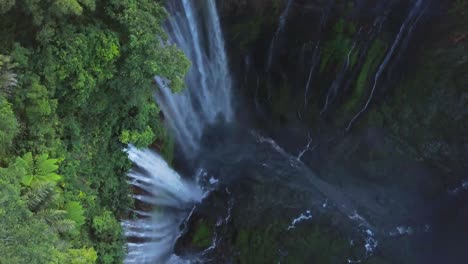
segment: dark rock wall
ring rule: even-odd
[[[236,85],[244,111],[239,112],[276,138],[291,152],[298,152],[308,143],[309,134],[317,148],[303,156],[310,163],[322,164],[322,157],[345,161],[352,157],[367,163],[373,160],[396,157],[393,151],[382,152],[384,141],[396,148],[403,158],[425,163],[441,175],[445,188],[460,181],[467,171],[464,159],[467,155],[466,111],[467,63],[466,59],[467,29],[466,1],[421,1],[421,8],[414,8],[416,1],[329,1],[293,0],[284,28],[277,38],[270,66],[268,60],[271,44],[278,30],[279,18],[287,5],[286,1],[225,1],[219,1],[232,67],[236,76]],[[417,13],[409,20],[392,55],[388,56],[401,28],[413,11]],[[336,153],[353,151],[357,152],[340,156]],[[357,143],[368,141],[369,136],[379,142]],[[386,59],[388,62],[379,74],[379,69]],[[374,152],[380,152],[380,156],[372,156]],[[358,146],[349,146],[349,141]],[[357,155],[358,151],[365,154]]]
[[[357,208],[362,215],[377,227],[379,244],[376,251],[369,255],[363,254],[364,242],[353,244],[338,217],[327,215],[319,216],[313,211],[313,223],[305,223],[290,231],[285,230],[299,207],[285,208],[274,203],[290,199],[302,204],[311,191],[300,192],[294,188],[289,194],[285,185],[269,181],[275,172],[268,172],[263,176],[238,164],[223,164],[231,159],[220,157],[213,163],[232,170],[224,173],[231,176],[238,174],[243,176],[206,198],[209,202],[197,209],[186,234],[178,243],[178,252],[184,255],[201,254],[205,263],[273,263],[280,259],[282,263],[342,263],[347,260],[360,260],[365,263],[467,263],[467,183],[461,185],[468,173],[468,107],[468,8],[466,0],[446,1],[421,0],[422,7],[414,9],[416,1],[397,0],[389,1],[293,0],[283,28],[278,30],[287,2],[270,0],[218,0],[232,70],[235,77],[235,90],[241,126],[254,127],[273,138],[289,153],[299,158],[323,180],[335,187],[361,208]],[[266,153],[255,147],[250,151],[233,151],[225,157],[240,155],[237,160],[256,159]],[[411,229],[412,234],[391,236],[397,226]],[[221,142],[212,144],[224,150],[236,149]],[[219,224],[218,215],[226,215],[225,224]],[[232,129],[228,129],[233,135],[230,141],[239,141]],[[214,249],[210,249],[212,241],[219,242]],[[394,45],[405,23],[400,40]]]

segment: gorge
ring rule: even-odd
[[[161,75],[155,76],[157,88],[155,99],[176,142],[173,169],[154,151],[137,149],[131,145],[127,151],[135,167],[129,174],[129,183],[134,186],[134,199],[151,206],[152,210],[137,210],[134,218],[123,223],[128,243],[127,263],[464,263],[468,258],[465,251],[467,226],[466,158],[468,154],[466,135],[467,70],[466,39],[452,40],[467,30],[466,16],[455,1],[441,2],[426,0],[400,1],[316,1],[312,0],[256,1],[175,0],[165,3],[170,16],[165,27],[170,41],[160,41],[161,46],[175,43],[192,62],[183,92],[175,93],[170,89],[171,81]]]
[[[13,0],[0,0],[0,263],[14,264],[214,263],[413,264],[468,263],[468,0]]]

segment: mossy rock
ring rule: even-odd
[[[202,219],[200,219],[195,225],[195,230],[193,234],[191,244],[195,247],[201,249],[206,248],[210,246],[212,242],[213,232],[213,227],[208,224]]]

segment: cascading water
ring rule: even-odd
[[[281,14],[279,20],[279,24],[270,45],[267,64],[267,71],[269,70],[273,62],[273,58],[275,54],[277,48],[277,44],[281,35],[282,31],[283,31],[286,24],[286,21],[290,11],[292,5],[294,1],[295,0],[288,0],[286,4],[286,6],[284,10]]]
[[[235,126],[231,90],[232,85],[221,30],[214,0],[195,1],[185,0],[167,1],[171,17],[165,26],[171,42],[181,48],[193,63],[186,80],[187,86],[182,93],[172,93],[168,80],[161,76],[154,77],[159,88],[155,97],[162,110],[167,124],[176,138],[178,147],[187,160],[197,161],[186,169],[198,169],[197,182],[185,179],[171,169],[158,154],[149,150],[138,150],[130,146],[127,153],[136,166],[129,174],[130,182],[136,189],[134,199],[157,209],[153,211],[136,211],[137,219],[125,221],[123,225],[129,242],[126,263],[291,263],[311,263],[289,261],[288,256],[304,256],[328,237],[340,237],[335,241],[348,240],[341,246],[341,254],[333,256],[337,263],[362,263],[388,249],[390,253],[399,236],[425,236],[433,224],[427,222],[425,200],[420,195],[397,185],[382,185],[372,179],[357,177],[357,173],[363,173],[363,168],[356,172],[340,168],[340,175],[315,167],[321,177],[311,170],[314,164],[309,162],[309,157],[320,152],[324,139],[310,133],[297,152],[285,142],[280,144],[243,126]],[[322,111],[328,116],[351,80],[356,79],[356,69],[361,68],[372,42],[379,36],[390,12],[385,11],[362,27],[356,28],[342,56],[334,62],[337,74],[330,77],[332,85],[327,82],[326,101]],[[350,122],[350,126],[366,108],[379,81],[406,47],[415,27],[422,15],[426,1],[416,0],[408,4],[409,10],[393,30],[388,48],[376,61],[371,94],[362,111]],[[311,57],[300,84],[300,104],[307,108],[312,106],[313,95],[317,94],[321,84],[314,82],[319,78],[321,62],[326,55],[327,40],[320,35],[307,43]],[[268,51],[268,66],[263,63],[265,58],[261,55],[261,67],[270,67],[288,16],[293,5],[293,0],[288,0],[279,20],[279,25]],[[319,29],[324,28],[327,20],[334,20],[331,7],[323,10]],[[255,74],[255,100],[262,96],[260,89],[262,83],[259,74]],[[455,198],[466,189],[464,184],[451,192]],[[250,57],[245,57],[246,68],[256,69]],[[328,226],[343,233],[327,235]],[[276,72],[277,67],[272,67],[268,74]],[[266,260],[256,258],[261,253]],[[304,4],[297,2],[295,7]]]
[[[224,49],[224,43],[214,0],[200,1],[200,9],[196,9],[194,1],[184,0],[168,2],[171,15],[166,30],[170,36],[170,40],[180,47],[193,64],[186,80],[186,88],[181,94],[174,94],[169,87],[170,83],[163,77],[156,76],[155,80],[159,87],[156,99],[163,112],[168,125],[176,137],[177,142],[181,149],[188,158],[196,154],[200,146],[200,140],[205,126],[213,123],[220,117],[229,123],[233,118],[233,114],[231,102],[231,79],[228,68],[226,55]],[[136,212],[139,217],[135,220],[127,220],[123,224],[128,242],[128,253],[124,263],[187,263],[173,254],[174,244],[180,233],[180,226],[194,204],[201,201],[203,193],[198,184],[188,181],[171,169],[161,156],[150,150],[139,150],[129,145],[128,154],[130,159],[136,167],[129,172],[130,183],[137,191],[133,198],[156,209],[152,212]]]
[[[349,131],[353,124],[359,117],[362,113],[366,111],[374,95],[377,85],[382,74],[385,70],[388,64],[393,57],[395,52],[403,38],[409,39],[413,30],[414,25],[418,22],[424,10],[424,0],[416,0],[413,5],[402,25],[385,57],[379,67],[374,77],[372,89],[367,101],[360,111],[353,117],[346,127],[346,131]]]
[[[183,50],[186,55],[192,62],[192,66],[186,78],[186,88],[181,94],[173,94],[169,87],[171,85],[163,78],[158,76],[155,79],[161,91],[156,97],[158,104],[161,108],[169,125],[176,137],[180,147],[186,156],[194,155],[199,146],[204,127],[215,122],[219,116],[228,122],[233,120],[231,89],[232,83],[227,61],[227,57],[224,48],[224,42],[214,0],[201,1],[196,3],[188,0],[168,1],[170,16],[166,30],[169,34],[172,41]],[[198,9],[194,8],[196,4],[200,5]]]
[[[150,150],[139,150],[132,146],[129,146],[128,153],[130,160],[137,166],[129,172],[130,184],[139,189],[139,194],[134,195],[135,199],[142,202],[156,207],[155,211],[150,213],[146,212],[140,212],[138,219],[124,221],[123,226],[125,230],[125,235],[130,242],[128,244],[128,254],[124,263],[163,263],[170,258],[175,259],[172,255],[174,245],[179,233],[179,227],[183,220],[194,203],[201,201],[202,195],[202,191],[200,187],[192,182],[185,180],[168,166],[162,157]]]

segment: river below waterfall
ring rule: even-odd
[[[128,153],[135,166],[129,174],[129,181],[135,190],[134,198],[142,205],[134,212],[135,218],[122,222],[128,241],[128,252],[125,263],[456,263],[464,257],[459,249],[466,240],[460,233],[459,223],[465,216],[456,213],[459,208],[466,208],[466,182],[436,197],[425,195],[434,182],[430,180],[432,172],[419,162],[404,161],[398,158],[384,161],[393,163],[392,179],[381,181],[360,176],[361,171],[351,165],[338,176],[330,177],[320,164],[303,162],[304,155],[310,155],[317,147],[312,138],[297,151],[287,143],[300,141],[297,133],[285,129],[275,134],[275,140],[253,124],[246,109],[236,100],[225,45],[215,1],[174,0],[168,2],[168,10],[171,15],[166,28],[170,41],[161,45],[178,45],[192,61],[192,67],[186,79],[186,89],[180,94],[171,93],[169,82],[162,76],[154,77],[159,89],[155,96],[169,128],[176,138],[176,158],[173,169],[153,150],[139,150],[129,145]],[[412,28],[419,18],[424,0],[417,0],[409,10],[375,76],[374,87],[378,84],[381,73],[393,57],[395,48],[403,41],[402,36],[411,34]],[[268,54],[267,67],[271,67],[275,51],[281,49],[279,39],[294,1],[286,1],[286,8],[281,14]],[[348,122],[347,131],[367,107],[368,103]],[[306,83],[305,105],[307,100],[314,64]],[[346,52],[347,62],[342,71],[347,72],[352,51]],[[334,96],[332,90],[322,111],[327,111],[328,99]],[[397,152],[396,148],[389,147],[384,151]],[[319,43],[313,51],[315,62]],[[451,215],[450,222],[442,214]]]

